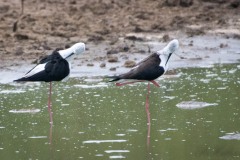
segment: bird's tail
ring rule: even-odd
[[[108,81],[111,82],[117,81],[121,79],[119,76],[106,76],[106,78],[110,78],[112,79]]]
[[[29,81],[29,78],[23,77],[22,78],[12,81],[15,82],[22,82]]]

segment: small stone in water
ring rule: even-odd
[[[101,63],[100,66],[102,68],[106,67],[106,63]]]
[[[94,66],[94,64],[92,63],[88,63],[87,66]]]
[[[108,70],[112,71],[116,71],[116,68],[114,67],[112,67]]]
[[[135,66],[136,64],[136,62],[131,60],[127,60],[127,62],[126,60],[124,66],[127,68],[131,68]]]
[[[108,58],[108,62],[117,62],[118,61],[118,57],[116,56],[111,56]]]
[[[184,101],[180,103],[179,102],[176,106],[179,108],[184,109],[195,109],[202,108],[210,106],[215,106],[219,104],[215,103],[209,103],[205,102],[191,101]]]
[[[240,140],[240,133],[236,133],[238,134],[227,134],[221,137],[219,137],[220,139],[229,140]]]

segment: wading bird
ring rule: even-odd
[[[179,44],[178,40],[174,39],[175,40],[170,41],[167,46],[163,48],[163,49],[153,53],[149,56],[140,62],[132,69],[129,72],[115,76],[108,76],[108,78],[112,78],[113,79],[108,82],[112,82],[121,80],[125,80],[126,82],[118,83],[115,84],[118,86],[122,86],[127,84],[131,84],[136,82],[140,82],[147,81],[153,83],[155,86],[160,87],[158,83],[154,80],[161,76],[167,71],[168,67],[168,63],[170,58],[173,53],[177,51]],[[150,127],[150,120],[149,103],[150,83],[148,83],[147,91],[148,89],[148,91],[146,99],[146,109],[148,120],[148,124]],[[126,81],[127,80],[133,80],[131,81]]]
[[[71,64],[70,66],[70,61],[72,58],[74,56],[84,52],[85,50],[85,44],[83,43],[77,43],[75,44],[69,48],[64,50],[57,49],[52,52],[52,54],[45,57],[41,59],[39,63],[33,68],[25,74],[22,78],[13,81],[18,82],[34,81],[33,82],[37,81],[50,82],[49,92],[48,103],[48,109],[50,117],[50,123],[52,123],[53,122],[52,115],[51,101],[52,87],[52,81],[61,81],[67,78],[70,74]]]
[[[159,87],[159,84],[155,81],[154,80],[161,76],[167,71],[168,67],[168,63],[171,56],[178,48],[180,43],[176,39],[171,41],[168,45],[161,50],[158,51],[152,54],[140,62],[132,69],[128,72],[117,76],[108,76],[108,78],[114,78],[108,82],[112,82],[120,80],[134,80],[130,82],[116,83],[117,86],[120,86],[137,82],[147,81],[152,82],[155,86]]]

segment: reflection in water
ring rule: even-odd
[[[151,121],[149,108],[149,104],[150,88],[150,82],[154,84],[155,86],[160,87],[158,83],[154,81],[148,81],[147,88],[147,92],[145,106],[147,118],[147,149],[149,149],[150,143],[150,135],[151,125]],[[146,82],[143,80],[136,80],[132,81],[123,83],[116,83],[116,86],[121,86],[129,84],[132,84],[138,82]]]
[[[50,123],[49,134],[49,144],[52,145],[52,137],[53,127],[53,123]]]

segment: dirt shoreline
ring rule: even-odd
[[[180,43],[180,47],[177,53],[171,57],[169,65],[169,71],[177,68],[196,67],[211,67],[215,64],[240,63],[240,51],[239,40],[234,38],[226,38],[221,35],[205,35],[203,36],[188,37],[182,36],[184,37],[179,38]],[[125,67],[124,63],[129,60],[133,61],[138,62],[152,53],[147,50],[155,51],[160,49],[164,47],[167,43],[153,41],[141,42],[138,43],[134,42],[128,42],[125,41],[118,45],[121,46],[130,45],[133,43],[136,47],[136,52],[120,52],[109,56],[113,56],[118,57],[117,62],[108,63],[108,57],[105,53],[108,49],[107,43],[103,42],[97,44],[86,44],[89,48],[85,53],[73,59],[71,64],[72,68],[70,77],[94,77],[117,74],[125,72],[132,68]],[[6,64],[1,67],[1,72],[0,83],[11,83],[15,79],[21,77],[36,64],[31,63],[36,60],[33,58],[29,58],[25,61],[26,60],[20,60],[15,57],[15,60],[9,60],[5,61]],[[106,67],[100,67],[104,63]],[[149,36],[148,34],[143,36]]]
[[[25,1],[24,6],[24,12],[21,16],[21,7],[20,0],[12,1],[0,1],[1,8],[0,15],[1,22],[0,27],[0,68],[1,72],[0,83],[9,83],[13,80],[21,76],[37,63],[38,58],[51,53],[53,49],[59,47],[63,48],[80,41],[86,43],[87,49],[85,53],[75,58],[72,64],[72,77],[86,77],[110,75],[121,73],[131,69],[125,67],[124,63],[129,60],[135,62],[139,61],[147,56],[153,51],[163,48],[170,40],[175,38],[180,41],[180,48],[177,54],[171,58],[170,69],[182,67],[210,67],[214,64],[219,63],[237,63],[240,59],[240,2],[237,0],[232,1],[214,0],[207,1],[203,0],[187,1],[182,0],[178,1],[148,1],[144,0],[134,1],[117,1],[113,0],[99,1],[90,0],[77,1],[73,0],[67,1],[62,0],[55,2],[48,0],[41,2],[35,0]],[[113,62],[108,61],[113,57]],[[186,6],[183,2],[189,2]],[[14,28],[14,24],[17,24],[17,28]]]

